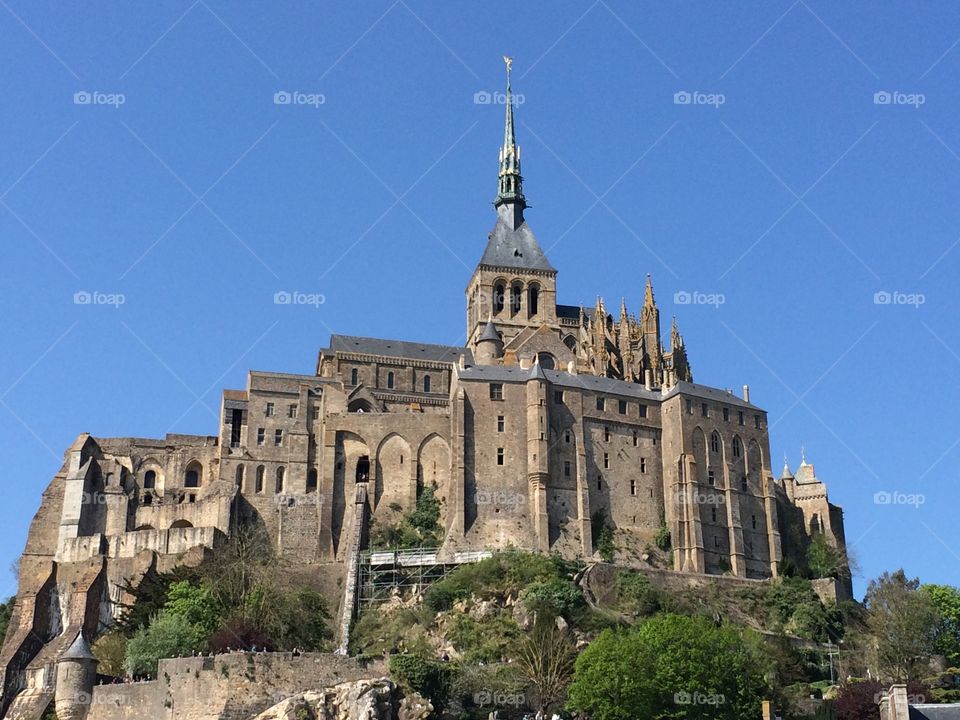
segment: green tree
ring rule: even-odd
[[[127,644],[125,667],[127,674],[131,676],[156,676],[159,659],[187,656],[192,655],[206,646],[206,638],[198,628],[181,616],[162,611],[151,622],[146,628],[139,630]]]
[[[920,588],[931,600],[938,613],[940,620],[937,628],[935,646],[936,651],[946,657],[949,665],[955,667],[960,666],[960,589],[948,585],[926,584]]]
[[[528,609],[552,620],[558,616],[570,617],[571,613],[584,603],[584,597],[579,587],[571,581],[563,578],[555,577],[548,580],[535,582],[522,591],[520,596],[524,604]]]
[[[867,624],[873,638],[879,670],[890,679],[904,680],[921,678],[935,648],[939,619],[935,605],[929,594],[919,591],[920,583],[918,579],[909,580],[902,569],[892,574],[886,573],[869,583],[864,602],[868,612]]]
[[[125,673],[125,664],[128,639],[121,633],[116,631],[111,631],[100,636],[93,645],[91,649],[98,662],[97,670],[99,674],[116,677],[123,677]]]
[[[606,630],[580,654],[576,662],[574,679],[569,692],[568,709],[589,713],[592,720],[631,720],[636,717],[657,720],[688,718],[698,720],[737,719],[760,716],[760,699],[771,696],[766,677],[770,668],[757,639],[743,636],[731,626],[717,626],[706,619],[666,615],[651,619],[631,630]]]
[[[14,606],[15,598],[11,597],[0,605],[0,644],[2,644],[7,632]]]
[[[195,627],[205,637],[212,635],[221,625],[223,613],[223,608],[211,588],[205,585],[195,585],[187,581],[180,581],[172,584],[168,590],[166,603],[164,607],[165,611],[173,615],[181,617]]]
[[[847,563],[842,551],[828,541],[824,534],[818,532],[813,538],[807,550],[807,564],[814,578],[842,578],[847,576],[848,572]]]

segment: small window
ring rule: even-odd
[[[746,476],[745,475],[741,477],[741,490],[745,492],[748,490],[748,480]]]
[[[702,403],[701,408],[701,413],[703,417],[709,417],[709,407],[707,403]]]
[[[757,429],[761,429],[761,416],[759,415],[754,415],[754,420],[755,428]]]
[[[558,404],[562,404],[564,400],[564,396],[563,391],[554,391],[554,401]]]
[[[602,476],[598,476],[597,479],[597,489],[598,491],[602,490]]]
[[[504,465],[504,448],[497,448],[497,465],[501,466]]]
[[[742,453],[742,446],[739,438],[734,438],[732,445],[733,453],[734,457],[741,457]]]
[[[639,438],[638,433],[637,431],[633,431],[632,436],[633,446],[636,446],[635,447],[639,445]]]
[[[256,476],[256,480],[255,489],[256,493],[262,493],[264,490],[264,483],[265,469],[263,465],[257,466]]]
[[[715,523],[717,522],[717,513],[716,508],[711,508],[711,521]]]
[[[195,488],[199,487],[199,475],[198,471],[194,469],[191,469],[186,472],[185,481],[185,487],[190,488]]]
[[[262,446],[265,440],[265,429],[261,427],[257,429],[257,445]]]
[[[358,369],[355,368],[351,370],[351,385],[358,386],[359,376]]]
[[[298,409],[296,404],[290,404],[288,407],[288,418],[295,419],[298,414]]]
[[[642,418],[646,418],[648,410],[647,409],[647,405],[643,404],[639,404],[639,416]]]
[[[628,404],[626,400],[618,400],[618,412],[622,415],[626,415],[628,411]]]
[[[729,408],[724,407],[722,411],[723,417],[724,422],[729,422]]]
[[[636,481],[632,478],[630,481],[630,491],[632,496],[635,496],[637,493]]]
[[[275,431],[274,442],[275,446],[282,446],[283,442],[283,429],[276,429]]]
[[[240,488],[241,492],[243,491],[244,475],[244,464],[239,464],[236,469],[235,483],[238,488]]]
[[[604,441],[609,443],[610,439],[610,432],[609,427],[604,427]]]
[[[489,387],[489,395],[491,400],[503,400],[503,385],[499,383],[491,383]]]
[[[693,404],[692,400],[688,399],[686,401],[686,408],[687,414],[693,415]]]
[[[270,417],[274,416],[274,402],[267,402],[265,408],[265,416]]]
[[[715,486],[715,471],[712,469],[708,469],[708,483],[711,487]]]
[[[641,457],[640,462],[640,469],[641,473],[645,473],[646,471],[646,459],[643,457]]]
[[[313,420],[318,420],[320,416],[320,409],[319,405],[315,405],[312,409],[312,414]]]
[[[431,375],[425,375],[423,379],[423,393],[431,393]]]
[[[596,399],[596,409],[599,411],[605,411],[605,398],[602,396],[598,396]]]
[[[711,435],[710,445],[711,451],[716,453],[720,451],[720,437],[717,432],[713,432]]]
[[[501,415],[497,419],[497,431],[501,433],[505,431],[505,416]]]
[[[751,518],[752,529],[755,530],[757,529],[757,520],[756,515],[752,515]]]
[[[571,473],[571,465],[570,461],[564,461],[564,476],[566,477],[570,477]]]
[[[609,459],[609,455],[608,453],[604,453],[603,458],[604,469],[609,469],[610,465]]]
[[[395,376],[394,372],[390,371],[387,375],[387,389],[394,389],[395,385]]]
[[[739,425],[743,426],[745,424],[744,421],[744,412],[742,411],[738,411],[738,421]]]
[[[276,478],[275,493],[282,493],[284,489],[285,469],[283,466],[277,468],[276,474]]]
[[[565,443],[569,444],[571,441],[571,433],[568,429],[568,431],[565,431]]]
[[[156,472],[152,470],[148,470],[144,476],[143,489],[154,489],[156,485]]]
[[[308,473],[307,484],[306,489],[308,493],[316,492],[318,488],[318,474],[316,469],[310,469]]]

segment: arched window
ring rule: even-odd
[[[351,385],[357,385],[359,377],[358,371],[359,370],[355,368],[351,370]]]
[[[427,393],[431,392],[431,379],[430,375],[425,375],[423,379],[423,392]]]
[[[492,308],[494,314],[498,314],[503,311],[505,302],[506,289],[504,283],[496,283],[493,290],[493,295]]]
[[[243,490],[244,474],[245,469],[243,464],[237,465],[235,482],[237,487]]]
[[[143,489],[154,489],[156,486],[156,472],[152,470],[148,470],[144,476]]]
[[[576,350],[576,338],[572,335],[567,335],[563,340],[564,345],[571,350]]]
[[[528,314],[531,318],[539,313],[539,287],[535,284],[530,286],[528,293]]]
[[[394,389],[395,385],[395,377],[394,372],[390,371],[387,375],[387,389]]]
[[[276,476],[275,493],[282,493],[284,489],[284,485],[285,469],[283,466],[277,467]]]
[[[554,370],[556,365],[554,357],[550,353],[542,352],[537,355],[538,362],[541,368],[547,370]]]
[[[257,466],[256,476],[255,493],[262,493],[264,490],[264,483],[265,469],[263,465]]]
[[[365,482],[369,480],[370,464],[369,456],[363,456],[358,459],[355,478],[357,482]]]
[[[716,432],[712,432],[711,437],[710,444],[712,452],[720,452],[720,435]]]
[[[742,454],[742,447],[739,438],[734,437],[732,445],[733,453],[734,457],[740,457]]]
[[[515,283],[511,288],[511,294],[510,303],[511,315],[516,315],[521,311],[523,288],[520,283]]]
[[[318,474],[316,469],[313,468],[308,471],[307,486],[306,488],[308,493],[316,492],[318,488]]]
[[[189,488],[196,488],[200,487],[202,471],[202,466],[199,462],[195,461],[188,465],[185,475],[184,487]]]

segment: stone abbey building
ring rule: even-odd
[[[87,646],[118,612],[124,583],[202,553],[245,523],[262,523],[281,554],[297,563],[345,568],[365,541],[365,524],[396,522],[429,486],[441,501],[442,555],[510,546],[591,559],[598,522],[613,529],[618,562],[641,564],[664,527],[672,540],[667,562],[675,572],[774,578],[785,558],[801,558],[815,532],[842,548],[844,540],[842,510],[828,501],[827,490],[805,461],[795,477],[786,467],[778,480],[772,473],[766,412],[743,395],[695,383],[686,347],[675,321],[664,345],[660,314],[648,276],[638,317],[621,304],[617,314],[598,301],[590,308],[558,303],[558,276],[527,222],[519,149],[515,139],[508,65],[507,101],[493,228],[466,291],[467,345],[457,347],[338,335],[319,351],[315,374],[250,371],[245,389],[223,391],[220,425],[211,436],[168,435],[163,439],[78,437],[45,492],[26,544],[14,616],[0,656],[3,695],[0,716],[38,718],[58,688],[77,680]],[[59,717],[81,717],[57,691]]]

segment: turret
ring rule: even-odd
[[[57,661],[56,670],[55,711],[59,720],[85,720],[89,711],[97,675],[97,660],[93,655],[81,631],[71,646]]]
[[[475,361],[481,365],[489,365],[493,364],[503,356],[503,342],[492,320],[493,319],[489,319],[483,332],[477,340],[474,355]]]
[[[549,479],[549,424],[547,396],[548,392],[548,382],[544,372],[539,363],[539,358],[535,358],[529,370],[526,386],[527,414],[527,440],[528,452],[527,463],[531,516],[533,520],[536,547],[537,551],[546,552],[549,548],[549,532],[546,489]]]

